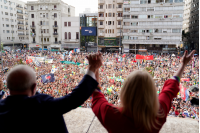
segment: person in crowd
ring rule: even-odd
[[[78,107],[87,100],[92,93],[97,87],[98,83],[95,77],[95,71],[101,67],[102,63],[101,54],[92,54],[87,57],[89,64],[88,70],[86,74],[78,85],[78,80],[73,86],[74,89],[69,94],[62,97],[56,98],[52,98],[54,97],[44,94],[36,94],[36,90],[37,86],[36,77],[35,71],[30,67],[25,65],[20,65],[16,66],[10,70],[7,76],[7,86],[9,89],[10,95],[6,98],[0,101],[0,133],[14,132],[27,133],[27,132],[32,133],[40,133],[51,132],[66,133],[68,132],[63,118],[63,114],[69,112],[69,111]],[[53,86],[50,84],[46,84],[45,91],[52,93],[48,88],[53,87],[63,88],[67,86],[60,86],[58,83],[57,86]]]
[[[147,72],[138,70],[130,73],[127,77],[124,83],[120,93],[120,97],[121,105],[118,107],[114,106],[107,101],[105,97],[101,92],[100,86],[93,92],[92,97],[92,109],[95,114],[98,118],[102,125],[106,128],[109,133],[118,133],[127,132],[125,133],[134,132],[155,133],[159,131],[162,127],[162,125],[166,122],[166,118],[171,108],[171,103],[174,97],[176,97],[179,90],[179,85],[181,76],[182,77],[184,70],[188,63],[192,60],[195,50],[188,55],[188,53],[186,50],[185,52],[178,70],[174,76],[170,79],[165,81],[163,88],[161,92],[157,98],[157,91],[152,76]],[[99,73],[97,70],[96,75],[97,80],[100,84]]]

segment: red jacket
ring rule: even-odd
[[[137,133],[148,132],[143,130],[145,129],[142,126],[140,129],[135,127],[134,125],[134,121],[130,118],[128,114],[123,114],[121,113],[122,109],[120,108],[115,107],[111,104],[109,104],[102,93],[94,91],[92,95],[93,99],[92,100],[92,109],[95,114],[98,118],[102,125],[106,128],[109,133],[132,133],[132,132]],[[160,109],[163,110],[164,110],[165,116],[164,118],[157,118],[160,124],[159,129],[153,129],[153,133],[159,132],[166,120],[167,115],[171,107],[171,102],[174,97],[176,97],[178,92],[179,92],[179,82],[173,79],[170,79],[165,82],[165,83],[162,91],[159,96]]]

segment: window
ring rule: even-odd
[[[147,4],[148,1],[146,0],[140,0],[140,4]]]
[[[66,27],[67,26],[67,22],[64,22],[64,26]]]
[[[47,46],[44,46],[44,48],[47,48]],[[46,39],[46,38],[45,37],[45,39]]]
[[[6,24],[6,27],[9,27],[9,24]]]
[[[40,18],[42,18],[42,13],[40,13]]]
[[[181,14],[173,14],[173,18],[182,18],[184,16]]]
[[[122,5],[118,5],[118,8],[122,8]]]
[[[49,38],[47,38],[47,42],[49,42]]]
[[[112,4],[108,4],[108,9],[111,9],[112,8]]]
[[[151,8],[147,8],[147,11],[154,11],[154,7],[149,7]]]
[[[10,10],[13,10],[12,6],[11,8],[10,6]]]
[[[118,21],[118,25],[121,25],[121,21]]]
[[[68,22],[68,26],[70,27],[71,26],[71,22]],[[70,34],[71,34],[71,33],[70,32]],[[71,39],[71,38],[70,37],[70,39]]]
[[[10,31],[8,30],[6,30],[6,33],[10,33]]]
[[[104,17],[104,13],[99,13],[99,17]]]
[[[68,35],[69,39],[71,39],[71,32],[69,32]]]
[[[58,6],[54,5],[54,9],[58,8],[56,7]]]
[[[40,21],[40,25],[42,25],[42,21]]]
[[[11,22],[15,22],[13,21],[15,20],[11,19],[10,18]]]
[[[31,10],[34,10],[34,6],[31,6]]]
[[[103,5],[100,5],[100,9],[103,9]]]
[[[112,29],[112,33],[114,33],[114,29]],[[113,22],[114,22],[114,21],[113,20]]]
[[[172,33],[181,33],[181,29],[172,29]]]
[[[10,16],[13,16],[13,13],[10,13]]]
[[[65,34],[65,39],[67,39],[67,32],[65,32],[65,33],[64,36]]]
[[[153,18],[153,15],[147,15],[148,19]]]
[[[47,29],[47,33],[49,33],[49,29]]]
[[[5,30],[3,30],[3,33],[5,33]]]
[[[57,13],[54,13],[54,18],[57,18]]]
[[[115,17],[115,13],[113,13],[113,17]]]
[[[111,25],[111,21],[108,21],[108,25]]]
[[[46,13],[46,18],[48,18],[48,13]]]
[[[7,18],[5,18],[5,21],[9,21],[9,19]]]
[[[31,18],[34,18],[34,14],[31,14]]]
[[[103,25],[103,21],[100,21],[100,25]]]
[[[172,15],[164,15],[164,18],[172,18]]]
[[[8,6],[4,6],[4,9],[8,9]]]
[[[46,33],[46,29],[42,29],[44,30],[44,33]]]
[[[5,12],[5,15],[8,15],[8,12]]]
[[[163,0],[156,0],[156,3],[163,3],[165,1]]]
[[[162,33],[162,30],[160,29],[154,29],[154,32],[157,33]]]
[[[112,17],[112,13],[108,13],[108,17]]]
[[[163,15],[155,15],[155,18],[163,18]]]
[[[45,18],[45,13],[43,13],[43,18]]]
[[[138,19],[138,16],[134,15],[132,15],[131,18],[134,19]]]
[[[113,3],[113,8],[114,10],[115,6]]]
[[[114,26],[114,22],[113,20],[113,24]]]
[[[44,42],[46,42],[46,38],[44,38]],[[48,46],[43,46],[46,47]]]
[[[76,39],[79,39],[79,32],[76,32]]]

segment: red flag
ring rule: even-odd
[[[148,55],[150,56],[144,56],[144,59],[147,60],[153,60],[153,58],[154,60],[153,55]]]
[[[123,56],[123,58],[126,57],[126,54],[123,54],[122,58]]]
[[[137,54],[136,57],[136,59],[144,59],[144,56],[140,55]]]

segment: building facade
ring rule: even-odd
[[[98,50],[99,50],[103,52],[114,52],[119,51],[121,46],[121,42],[120,40],[122,37],[122,32],[120,34],[120,30],[121,28],[121,32],[123,28],[122,21],[123,23],[123,0],[98,0]]]
[[[76,48],[80,48],[80,41],[79,43],[80,35],[80,18],[78,17],[62,17],[62,42],[61,49],[64,50],[72,50]]]
[[[15,50],[18,49],[25,49],[28,47],[29,41],[29,34],[28,19],[28,15],[27,10],[26,3],[16,0],[9,0],[11,1],[5,0],[0,0],[0,32],[1,42],[5,48],[6,47],[10,49],[10,50],[13,49],[13,45]]]
[[[124,52],[137,53],[144,53],[148,52],[153,53],[177,53],[177,49],[176,47],[182,44],[182,29],[184,5],[184,0],[139,0],[129,1],[125,0],[123,7],[124,7],[123,12],[124,17],[123,20],[123,42],[122,40]]]
[[[62,18],[65,17],[70,17],[75,16],[75,8],[65,3],[60,0],[39,0],[37,1],[28,1],[27,5],[29,14],[29,21],[31,32],[30,30],[30,35],[29,39],[30,43],[30,49],[42,49],[54,51],[58,51],[61,49],[62,31]]]
[[[81,13],[83,14],[79,14],[80,20],[80,49],[81,51],[90,52],[97,52],[98,38],[97,33],[93,36],[83,36],[81,33],[82,28],[87,27],[92,27],[96,29],[97,31],[97,23],[98,13]]]
[[[186,0],[185,3],[184,11],[184,15],[183,20],[184,18],[183,25],[183,31],[184,29],[183,36],[183,40],[184,46],[183,44],[183,49],[186,49],[190,51],[194,49],[198,52],[197,53],[199,52],[199,0]]]

